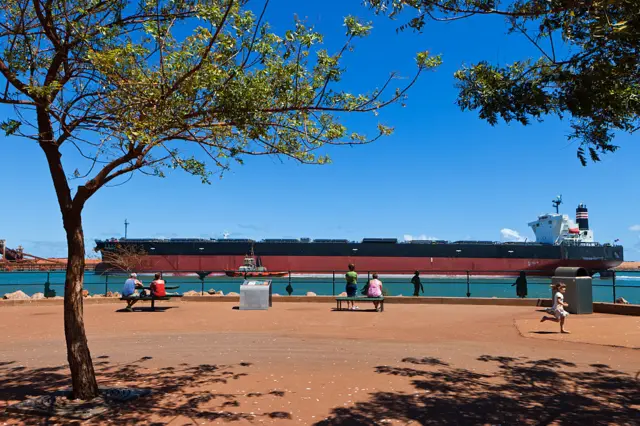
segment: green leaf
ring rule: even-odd
[[[22,123],[19,121],[12,119],[8,119],[0,124],[0,129],[4,130],[6,136],[10,136],[17,132],[19,129]]]
[[[369,36],[370,32],[373,27],[371,22],[363,23],[356,17],[352,16],[348,16],[344,18],[344,24],[347,28],[347,36],[354,37],[360,37]]]

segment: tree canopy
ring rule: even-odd
[[[500,119],[528,124],[532,120],[539,120],[548,115],[570,118],[572,132],[569,137],[579,142],[577,155],[584,166],[589,159],[599,161],[601,155],[618,149],[613,140],[617,132],[635,133],[640,127],[640,0],[369,0],[369,6],[380,12],[397,18],[407,8],[415,14],[399,28],[420,31],[430,21],[447,21],[463,19],[476,15],[498,15],[506,17],[509,32],[526,38],[539,52],[539,57],[525,58],[503,66],[484,61],[460,69],[455,75],[459,91],[458,104],[463,110],[478,110],[479,116],[493,125]]]
[[[361,144],[391,132],[391,128],[380,124],[372,137],[349,132],[339,119],[339,112],[373,112],[403,97],[408,86],[393,88],[395,73],[368,94],[353,94],[333,87],[345,71],[340,62],[344,54],[350,51],[354,40],[369,34],[372,25],[347,16],[344,46],[333,53],[321,48],[323,36],[298,19],[284,34],[275,34],[263,19],[269,1],[265,1],[257,15],[247,8],[248,0],[152,0],[133,4],[122,0],[6,0],[0,8],[0,72],[4,78],[0,102],[16,106],[16,114],[1,123],[6,133],[22,136],[57,147],[70,143],[94,165],[88,170],[76,170],[68,176],[88,178],[79,191],[89,195],[102,184],[137,169],[162,177],[166,168],[179,168],[207,180],[212,171],[228,169],[231,161],[242,161],[242,155],[285,155],[305,163],[324,163],[329,159],[317,150],[327,144]],[[440,62],[424,53],[417,56],[417,74]],[[34,114],[40,107],[52,121],[45,138]],[[189,149],[179,142],[193,143]]]
[[[13,106],[13,114],[2,118],[0,126],[7,135],[21,136],[37,143],[46,157],[66,231],[68,251],[64,306],[65,332],[74,398],[91,399],[99,393],[84,327],[82,294],[85,253],[82,214],[85,203],[105,184],[120,182],[136,171],[162,177],[168,169],[181,169],[208,182],[211,173],[225,170],[248,155],[273,155],[292,158],[303,163],[323,164],[329,160],[322,148],[328,145],[368,143],[393,131],[381,122],[371,136],[349,131],[340,120],[347,113],[376,113],[382,108],[404,98],[407,90],[424,70],[438,66],[441,60],[423,51],[416,56],[416,71],[407,84],[397,87],[394,72],[379,87],[362,94],[352,94],[339,84],[344,73],[343,56],[353,50],[353,41],[370,34],[371,25],[351,16],[343,18],[346,29],[344,45],[333,53],[322,47],[323,36],[301,20],[294,20],[289,30],[278,34],[271,30],[265,18],[269,0],[251,3],[247,0],[148,0],[133,3],[123,0],[4,0],[0,5],[0,103]],[[62,154],[73,148],[85,159],[86,168],[62,162]],[[71,189],[71,180],[80,183]]]

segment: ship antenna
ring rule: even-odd
[[[559,214],[559,207],[562,203],[562,195],[558,195],[552,202],[553,207],[556,209],[556,214]]]

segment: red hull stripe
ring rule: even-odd
[[[360,257],[356,256],[347,257],[343,256],[261,256],[262,263],[270,271],[290,271],[296,273],[330,273],[334,271],[346,271],[349,263],[355,263],[357,270],[365,271],[392,272],[410,272],[415,270],[444,272],[463,271],[478,272],[536,270],[552,271],[559,266],[578,266],[593,270],[607,269],[620,265],[620,261],[545,259],[483,258],[403,257]],[[184,272],[202,271],[221,272],[235,270],[243,264],[244,256],[217,256],[175,255],[159,256],[144,256],[139,272],[167,271]]]

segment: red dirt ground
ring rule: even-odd
[[[362,424],[636,424],[640,414],[640,351],[640,318],[597,314],[571,316],[566,324],[572,335],[560,335],[557,324],[538,322],[542,314],[529,307],[435,305],[387,305],[385,312],[332,312],[333,304],[311,303],[277,303],[268,311],[234,311],[234,303],[168,302],[173,308],[157,312],[117,312],[118,304],[85,305],[85,318],[89,342],[101,385],[147,387],[153,389],[156,396],[117,408],[113,413],[91,420],[87,424],[261,424],[265,423],[337,425]],[[62,306],[24,306],[0,308],[0,409],[27,396],[63,388],[69,385],[62,319]],[[9,424],[46,424],[38,417],[14,418],[0,415],[0,421]]]

